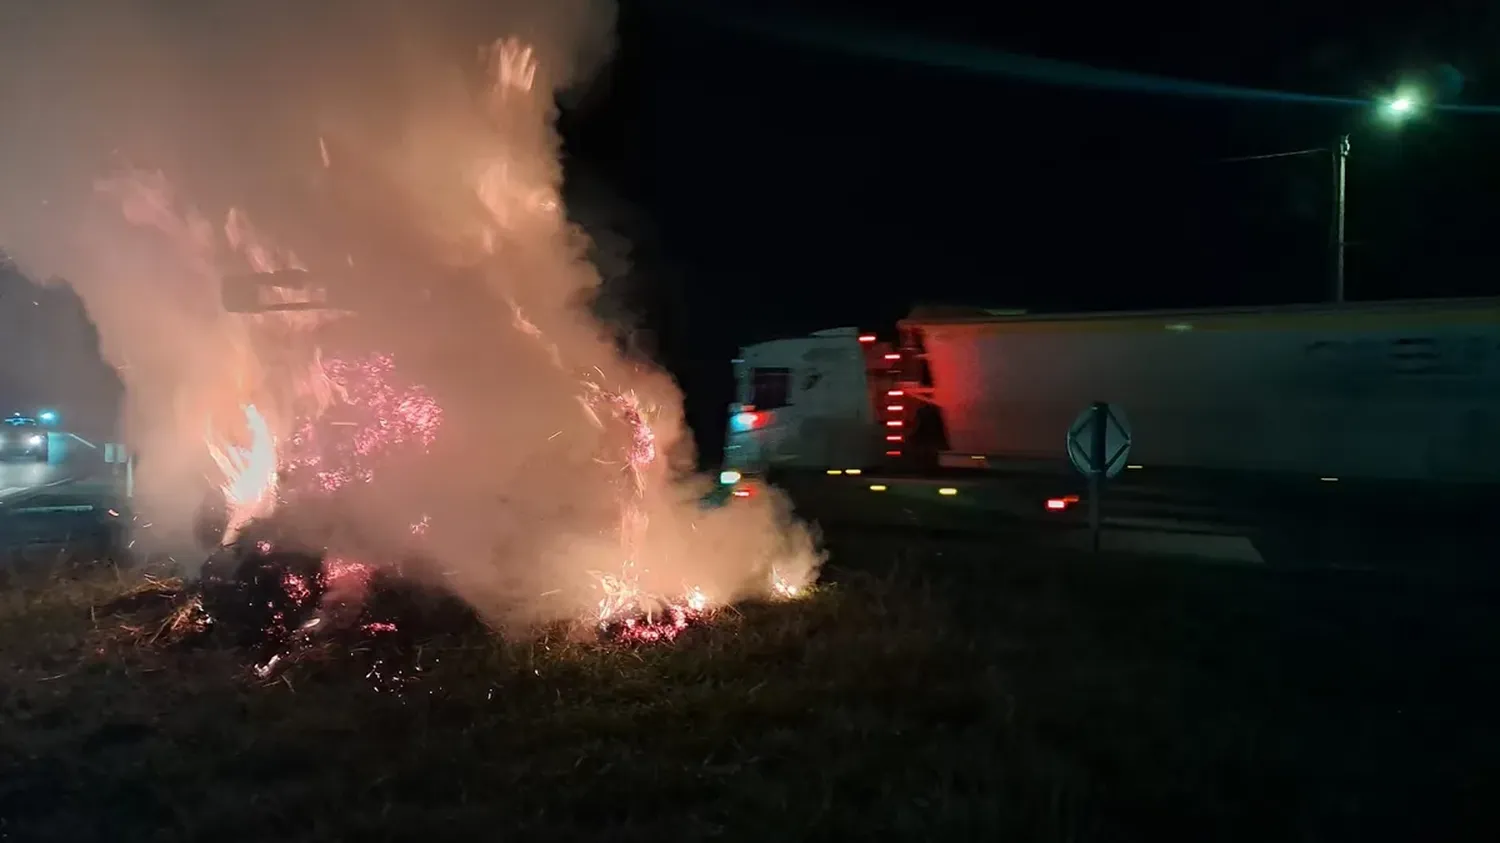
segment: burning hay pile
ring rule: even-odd
[[[401,654],[436,636],[499,633],[449,581],[427,543],[443,534],[444,519],[410,514],[401,544],[346,555],[330,549],[348,533],[338,530],[345,495],[402,479],[391,467],[428,451],[438,438],[445,412],[422,388],[402,383],[390,355],[378,354],[352,364],[335,358],[318,374],[334,397],[323,410],[340,420],[331,426],[311,417],[300,420],[285,448],[253,405],[246,407],[247,445],[209,446],[224,478],[209,512],[218,515],[199,527],[215,546],[194,581],[161,581],[112,608],[129,613],[150,595],[164,615],[139,627],[152,642],[183,646],[211,642],[248,650],[256,677],[270,679],[296,660],[380,652],[384,673],[371,666],[371,678],[390,684],[413,674],[390,667]],[[618,511],[605,535],[618,564],[610,571],[588,570],[589,608],[563,616],[547,616],[546,631],[618,645],[667,643],[710,619],[726,605],[695,584],[668,595],[647,590],[650,566],[637,561],[651,553],[649,499],[659,449],[647,410],[633,393],[610,392],[587,377],[579,385],[577,406],[590,427],[612,434],[601,437],[602,450],[589,460]],[[785,599],[799,596],[804,586],[767,563],[759,595]],[[515,319],[525,335],[537,335],[517,310]]]
[[[269,539],[263,523],[249,525],[240,539],[213,552],[197,580],[148,578],[143,585],[100,609],[103,615],[121,617],[136,642],[169,647],[217,646],[244,651],[254,677],[271,681],[298,661],[358,658],[369,668],[367,675],[379,689],[394,689],[415,679],[412,662],[415,651],[438,639],[502,636],[435,574],[431,566],[416,559],[403,564],[373,565],[294,546],[279,546]],[[723,608],[698,589],[676,599],[643,594],[622,578],[603,576],[597,614],[520,631],[524,635],[592,640],[607,646],[641,646],[673,641],[688,630],[708,623]]]
[[[192,644],[209,640],[250,651],[256,676],[267,679],[298,658],[379,649],[395,652],[440,635],[498,634],[447,581],[438,563],[421,555],[435,520],[426,514],[412,520],[407,531],[411,541],[395,555],[368,552],[371,563],[307,543],[309,523],[327,527],[321,516],[338,512],[337,499],[345,484],[383,477],[381,459],[409,444],[419,451],[431,445],[443,413],[418,390],[402,398],[387,384],[352,389],[349,371],[390,375],[389,359],[376,366],[342,367],[329,377],[344,401],[341,418],[363,418],[360,422],[343,422],[331,437],[311,423],[300,424],[292,455],[284,458],[250,407],[251,445],[215,451],[215,462],[225,472],[217,531],[223,539],[203,563],[199,577],[186,585],[174,579],[146,591],[166,599],[166,614],[156,625],[147,625],[152,642]],[[708,620],[723,607],[701,587],[688,586],[680,594],[652,594],[641,585],[649,568],[636,561],[648,546],[647,476],[656,458],[656,441],[645,411],[633,396],[611,393],[586,380],[580,396],[585,417],[598,427],[621,426],[618,459],[596,459],[618,495],[620,513],[610,541],[618,543],[619,567],[611,572],[591,571],[593,608],[548,626],[575,638],[582,634],[612,644],[639,645],[673,641],[685,631]],[[784,598],[797,596],[800,589],[770,566],[763,594]],[[137,605],[143,595],[138,592],[125,601]]]
[[[212,101],[279,115],[253,127],[220,111],[163,103],[161,118],[181,122],[183,138],[225,137],[179,174],[130,166],[97,181],[86,199],[54,185],[27,208],[47,203],[57,230],[28,240],[64,247],[23,257],[74,285],[100,330],[101,345],[126,382],[125,434],[142,458],[135,476],[135,507],[153,527],[130,536],[140,550],[171,553],[187,580],[159,637],[187,641],[209,636],[254,648],[257,670],[269,675],[302,652],[344,649],[447,629],[536,629],[563,623],[615,642],[669,642],[735,601],[793,597],[815,580],[821,556],[811,535],[772,494],[714,509],[701,503],[712,482],[693,475],[679,393],[664,371],[623,352],[616,327],[602,324],[588,307],[602,284],[586,237],[562,207],[561,141],[554,125],[557,95],[584,80],[612,21],[612,8],[590,0],[515,3],[504,36],[482,52],[485,86],[452,62],[451,41],[405,25],[322,39],[305,34],[234,54],[274,56],[278,66],[344,69],[329,78],[300,80],[295,90],[210,90]],[[291,43],[318,45],[301,66],[281,52]],[[132,161],[177,159],[149,146],[132,151]],[[181,552],[196,537],[208,560],[200,565]],[[359,44],[341,62],[327,56],[331,44]],[[234,279],[250,279],[254,294],[229,296]]]

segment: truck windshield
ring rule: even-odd
[[[791,370],[787,368],[768,368],[756,367],[752,372],[750,404],[759,410],[772,410],[787,406],[789,402]]]

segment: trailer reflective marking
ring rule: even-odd
[[[958,489],[953,487],[942,487],[937,490],[939,495],[944,496],[954,496],[958,494]]]
[[[882,492],[886,491],[888,487],[883,484],[873,484],[869,486],[869,490],[873,492]]]

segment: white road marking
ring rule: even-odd
[[[0,488],[0,502],[16,494],[59,486],[70,483],[76,482],[77,478],[71,476],[41,484],[18,486],[11,486]]]
[[[72,505],[60,505],[28,507],[24,506],[8,511],[12,515],[66,512],[93,512],[95,507],[88,504],[74,504]]]

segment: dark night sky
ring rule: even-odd
[[[1290,103],[1263,97],[1189,97],[1158,91],[1118,92],[1036,82],[983,69],[946,69],[853,52],[882,48],[941,61],[992,50],[990,66],[1006,51],[1180,79],[1344,98],[1369,98],[1411,81],[1453,106],[1500,104],[1500,12],[1425,8],[1397,17],[1354,7],[1247,4],[1240,10],[1154,12],[1131,6],[1000,9],[985,15],[955,0],[915,3],[693,3],[652,0],[626,4],[618,59],[605,89],[566,126],[571,155],[641,207],[639,284],[661,354],[701,405],[690,407],[696,425],[713,429],[727,388],[727,359],[739,343],[837,325],[887,326],[918,301],[1057,309],[1269,304],[1320,299],[1328,289],[1328,234],[1332,164],[1327,154],[1244,163],[1220,163],[1226,157],[1326,146],[1342,131],[1350,131],[1348,284],[1351,298],[1500,294],[1500,250],[1493,245],[1500,200],[1500,115],[1431,111],[1393,131],[1359,107]],[[808,45],[797,40],[811,25],[856,49]]]

